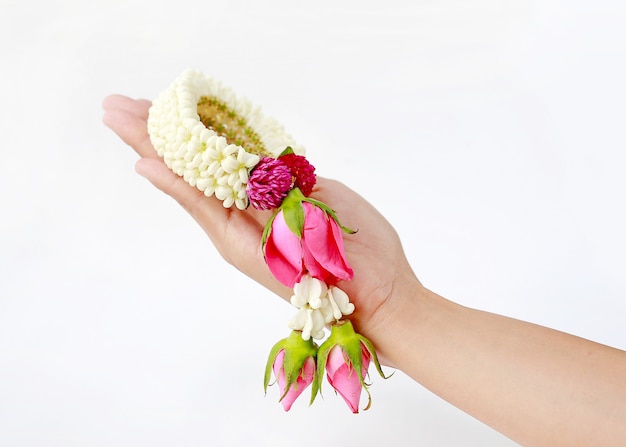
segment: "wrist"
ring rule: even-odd
[[[422,285],[412,271],[408,271],[403,275],[399,275],[390,286],[386,297],[371,316],[370,320],[366,325],[366,334],[376,346],[379,357],[384,365],[403,370],[407,368],[406,362],[414,355],[407,355],[416,348],[413,339],[419,331],[418,327],[428,320],[427,311],[431,304],[433,294]]]

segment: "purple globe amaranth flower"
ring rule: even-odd
[[[260,210],[266,210],[278,208],[289,191],[292,187],[294,182],[292,173],[289,167],[283,161],[269,157],[263,157],[252,171],[246,187],[246,191],[249,200],[253,207]]]
[[[285,411],[289,411],[294,402],[313,381],[316,373],[316,365],[317,345],[311,340],[303,340],[300,331],[292,331],[290,336],[276,343],[270,353],[266,367],[264,382],[264,389],[267,391],[272,371],[279,385],[280,399],[279,399]]]
[[[384,374],[379,363],[374,346],[367,338],[355,332],[351,322],[346,320],[339,322],[332,326],[330,336],[319,348],[317,358],[317,371],[313,382],[312,401],[321,389],[321,380],[325,368],[328,382],[343,398],[353,413],[358,413],[361,390],[366,390],[368,397],[368,403],[364,410],[370,409],[371,397],[365,379],[371,360],[382,378],[387,378]]]

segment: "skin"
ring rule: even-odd
[[[355,273],[352,281],[337,284],[349,294],[357,309],[350,317],[355,329],[373,342],[383,364],[399,369],[438,395],[522,445],[531,446],[626,446],[626,352],[541,326],[465,307],[448,300],[425,288],[419,281],[407,261],[398,235],[381,214],[359,195],[341,183],[319,177],[311,197],[321,200],[337,211],[344,225],[359,229],[358,237],[346,236],[344,240],[346,253]],[[219,200],[206,196],[169,170],[157,155],[148,137],[146,123],[150,102],[114,95],[104,99],[104,123],[139,154],[135,170],[160,190],[174,198],[202,227],[225,260],[284,299],[288,299],[293,292],[273,278],[264,261],[260,245],[261,233],[270,213],[250,210],[225,209]]]

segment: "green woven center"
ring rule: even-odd
[[[197,112],[203,124],[207,127],[226,139],[229,144],[234,144],[243,147],[247,152],[261,156],[268,154],[259,136],[248,124],[245,119],[239,116],[222,102],[215,98],[203,96],[198,100]]]

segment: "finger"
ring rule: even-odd
[[[144,135],[142,129],[146,127],[145,123],[141,124],[136,118],[142,120],[146,120],[151,102],[147,100],[135,100],[122,95],[110,95],[104,99],[103,104],[105,111],[104,121],[106,125],[112,128],[125,142],[133,147],[143,158],[156,158],[154,152],[154,148]],[[270,218],[272,212],[258,210],[251,208],[249,211],[256,221],[263,224]]]
[[[147,121],[149,109],[151,105],[151,101],[143,99],[137,99],[137,100],[121,95],[110,95],[104,99],[102,105],[105,110],[120,109],[125,110],[142,119]]]
[[[132,112],[125,109],[114,108],[106,110],[103,119],[104,124],[113,130],[125,143],[129,145],[143,158],[159,158],[152,145],[147,131],[145,119],[139,117]]]

